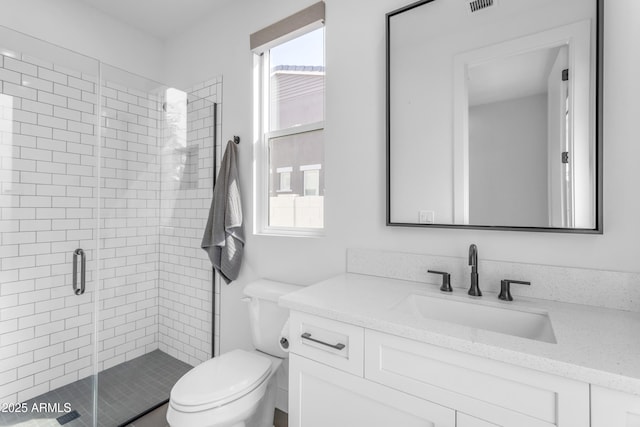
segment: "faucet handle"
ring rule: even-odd
[[[517,284],[527,285],[531,285],[532,282],[507,279],[503,279],[501,282],[501,289],[498,298],[501,300],[509,301],[513,301],[513,298],[510,292],[510,286],[512,283]]]
[[[450,273],[446,272],[432,270],[428,270],[429,273],[438,274],[442,275],[442,284],[440,288],[441,291],[446,292],[452,292],[452,289],[450,283]]]

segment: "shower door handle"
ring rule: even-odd
[[[77,295],[82,295],[85,291],[86,267],[86,261],[85,252],[80,247],[74,251],[73,256],[73,276],[72,280],[74,293]],[[77,259],[79,254],[80,258],[80,288],[78,288],[78,264]]]

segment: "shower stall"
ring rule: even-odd
[[[184,92],[9,29],[0,27],[0,406],[0,426],[120,426],[167,399],[172,385],[185,371],[215,354],[212,326],[214,291],[211,266],[200,245],[210,203],[220,122],[221,79],[213,79]]]

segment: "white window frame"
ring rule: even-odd
[[[263,48],[264,50],[254,55],[254,124],[254,139],[255,143],[254,148],[254,234],[266,235],[310,237],[320,237],[325,235],[325,227],[319,228],[291,227],[273,226],[269,225],[269,182],[270,176],[269,141],[274,138],[290,136],[324,129],[325,121],[317,122],[268,132],[270,119],[269,114],[270,106],[269,102],[270,84],[269,66],[270,62],[269,49],[323,27],[325,22],[319,21],[292,32]],[[326,211],[326,198],[325,200],[325,213]]]

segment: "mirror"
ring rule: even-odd
[[[423,0],[387,14],[387,225],[593,233],[602,233],[601,112],[602,23],[599,18],[603,0]]]

